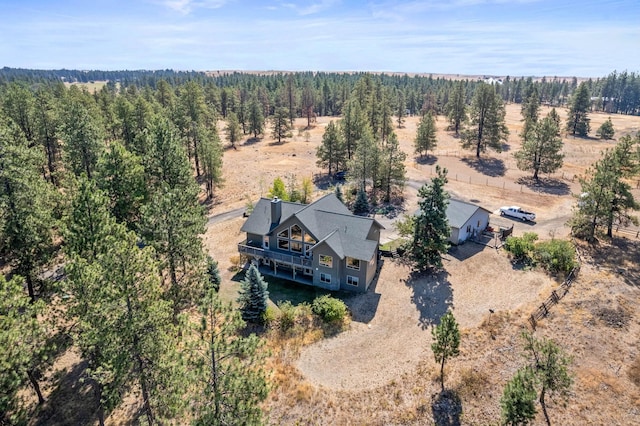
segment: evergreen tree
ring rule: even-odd
[[[486,151],[487,147],[491,148],[499,152],[502,150],[502,143],[507,140],[509,132],[505,124],[505,109],[500,97],[496,92],[494,86],[484,83],[480,83],[476,88],[472,102],[470,112],[471,124],[470,128],[465,131],[462,138],[462,144],[463,148],[475,148],[476,152],[476,157],[480,159],[480,153]]]
[[[459,355],[460,334],[457,323],[451,311],[449,311],[440,318],[440,323],[432,329],[433,342],[431,346],[436,363],[440,363],[441,390],[444,391],[444,369],[445,363],[448,359]]]
[[[313,185],[312,181],[310,177],[303,177],[302,180],[300,195],[300,203],[307,204],[311,202],[311,198],[313,193]]]
[[[237,115],[233,112],[230,112],[227,116],[227,123],[224,131],[227,139],[231,145],[231,146],[235,148],[235,143],[241,139],[241,130]]]
[[[567,129],[572,135],[577,136],[586,137],[590,130],[590,120],[587,115],[590,105],[590,95],[586,83],[582,82],[572,96],[567,119]]]
[[[34,111],[34,117],[36,129],[36,138],[43,147],[46,155],[48,175],[51,183],[55,185],[59,183],[58,171],[61,165],[61,148],[57,131],[59,123],[57,108],[57,102],[50,91],[42,88],[36,92]]]
[[[207,273],[209,288],[206,290],[211,289],[217,293],[219,290],[222,280],[219,271],[218,266],[218,262],[214,260],[211,256],[207,256]]]
[[[214,198],[214,189],[221,186],[223,182],[222,175],[222,163],[223,151],[217,132],[214,132],[201,142],[200,147],[200,158],[202,166],[202,177],[205,183],[205,186],[208,200]]]
[[[337,125],[331,120],[324,132],[321,144],[318,148],[316,153],[317,159],[317,166],[323,168],[327,168],[330,176],[335,172],[341,170],[345,167],[347,159],[347,152]]]
[[[601,159],[594,164],[592,169],[588,170],[585,177],[579,179],[582,190],[576,211],[571,221],[572,234],[592,242],[595,238],[597,229],[604,226],[607,230],[607,235],[611,238],[613,225],[617,223],[625,226],[638,220],[630,214],[630,210],[636,210],[640,208],[633,195],[629,184],[626,180],[630,177],[635,176],[639,173],[640,165],[638,158],[638,151],[640,144],[640,135],[633,138],[627,136],[621,139],[613,150],[606,151]]]
[[[613,139],[615,132],[610,116],[598,129],[595,135],[602,139],[607,140]]]
[[[191,362],[195,367],[195,376],[192,382],[196,385],[193,411],[196,425],[229,425],[234,424],[253,425],[262,424],[262,414],[259,404],[267,397],[268,387],[265,372],[263,368],[264,357],[261,351],[262,341],[254,334],[243,338],[239,333],[245,324],[239,312],[222,303],[214,290],[210,289],[206,294],[200,306],[201,319],[198,329],[198,338],[189,352],[192,356]]]
[[[0,424],[26,424],[26,419],[18,397],[18,393],[28,381],[37,395],[39,404],[42,404],[45,400],[40,389],[38,378],[45,360],[47,352],[50,348],[46,341],[46,329],[37,317],[43,313],[44,307],[44,302],[38,301],[34,303],[24,294],[23,279],[15,275],[11,280],[7,281],[4,275],[0,275],[0,361],[0,390]]]
[[[86,259],[75,255],[67,265],[67,291],[71,294],[69,314],[78,321],[78,344],[85,358],[89,363],[89,374],[96,384],[96,392],[100,399],[101,419],[121,402],[124,395],[132,388],[140,390],[142,409],[149,425],[159,423],[162,419],[173,418],[183,407],[182,392],[185,384],[181,382],[184,374],[176,349],[176,332],[172,326],[170,302],[164,301],[154,250],[150,247],[138,249],[136,234],[125,229],[123,225],[97,224],[107,227],[111,231],[103,243],[103,250],[94,258]]]
[[[419,191],[418,195],[420,199],[419,204],[420,210],[415,221],[414,234],[411,249],[411,256],[418,271],[426,271],[432,268],[442,268],[442,255],[447,252],[449,246],[448,241],[450,230],[446,214],[446,210],[448,203],[448,193],[444,190],[444,186],[447,182],[447,170],[436,166],[437,177],[433,178],[431,182],[424,185]]]
[[[209,133],[215,131],[215,121],[210,117],[211,113],[207,107],[205,101],[203,89],[200,83],[194,81],[190,81],[180,87],[180,91],[177,108],[176,123],[179,129],[185,145],[187,154],[190,159],[194,159],[196,175],[200,177],[200,158],[199,156],[201,151],[199,146]]]
[[[392,133],[387,142],[383,147],[381,153],[381,166],[383,178],[383,189],[385,193],[385,202],[391,201],[391,193],[393,188],[398,188],[401,192],[404,187],[406,176],[404,162],[406,158],[406,154],[400,150],[398,140],[396,134]]]
[[[98,120],[86,106],[78,99],[70,97],[63,110],[60,132],[64,150],[66,166],[77,176],[84,174],[91,179],[95,170],[98,160],[104,149],[103,134],[103,130]]]
[[[148,198],[148,192],[145,181],[145,173],[141,158],[129,152],[120,142],[116,141],[111,143],[108,151],[101,156],[97,167],[98,175],[97,179],[98,185],[109,197],[111,214],[120,222],[125,223],[130,230],[135,230],[140,219],[140,211],[142,206]]]
[[[340,123],[340,128],[343,138],[345,148],[347,152],[347,159],[350,160],[354,154],[359,141],[366,135],[368,126],[366,121],[366,117],[359,103],[354,100],[347,102],[343,112],[343,117]]]
[[[530,86],[529,93],[525,100],[522,102],[521,111],[524,123],[522,133],[522,138],[526,141],[529,136],[529,132],[533,130],[538,121],[540,106],[540,98],[537,90],[534,86]]]
[[[431,112],[429,112],[421,117],[418,127],[414,143],[415,147],[415,153],[419,153],[421,157],[430,150],[433,150],[437,144],[435,120]]]
[[[450,97],[446,107],[447,116],[451,126],[455,132],[456,136],[458,135],[462,124],[467,120],[466,106],[465,85],[464,81],[458,81],[455,85],[452,95]]]
[[[355,202],[353,206],[353,213],[357,215],[368,215],[370,208],[369,203],[366,192],[362,186],[358,191]]]
[[[546,397],[547,393],[552,396],[556,395],[566,399],[573,381],[572,377],[568,369],[571,359],[552,341],[546,339],[538,340],[530,334],[526,332],[522,334],[525,341],[525,350],[530,360],[530,367],[536,378],[537,383],[540,388],[539,400],[547,425],[551,424],[547,411],[546,404]]]
[[[283,140],[287,138],[292,136],[291,132],[292,126],[289,120],[287,110],[283,108],[277,108],[274,114],[271,119],[272,125],[272,137],[277,140],[278,143],[282,143]]]
[[[38,170],[41,164],[39,148],[29,148],[22,132],[13,125],[0,120],[0,207],[0,252],[14,268],[14,272],[25,278],[30,298],[35,301],[35,284],[39,269],[48,262],[53,250],[53,240],[52,229],[54,224],[53,207],[55,202],[53,188],[41,176]]]
[[[244,279],[241,283],[241,289],[239,294],[238,301],[242,314],[242,318],[246,321],[256,323],[262,322],[264,312],[266,311],[269,293],[267,289],[268,285],[259,272],[257,267],[252,263],[245,275]]]
[[[358,180],[364,191],[366,191],[367,179],[371,180],[373,185],[376,186],[376,178],[379,174],[380,154],[380,148],[367,129],[359,141],[358,140],[357,148],[348,164],[349,175]]]
[[[536,411],[535,407],[536,393],[534,386],[534,376],[531,368],[524,368],[517,371],[515,376],[506,384],[500,403],[502,410],[502,418],[505,425],[525,425],[530,423],[535,417]]]
[[[250,103],[249,108],[248,118],[249,126],[249,132],[254,134],[254,139],[264,132],[264,118],[262,108],[260,104],[257,99],[253,98]]]
[[[406,109],[406,100],[404,92],[402,90],[398,90],[397,101],[396,113],[397,117],[397,127],[402,128],[405,121],[407,107]]]
[[[558,125],[553,118],[549,115],[539,122],[534,123],[525,135],[521,150],[515,153],[518,169],[525,171],[533,171],[533,178],[537,180],[539,172],[546,173],[552,173],[558,170],[562,165],[564,156],[561,152],[563,144]]]

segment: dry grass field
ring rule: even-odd
[[[541,272],[515,267],[503,252],[468,242],[446,256],[444,272],[433,276],[414,276],[405,265],[387,259],[376,282],[367,294],[344,297],[351,311],[351,320],[346,331],[323,339],[316,329],[289,336],[268,333],[271,356],[268,362],[273,389],[264,405],[270,424],[329,425],[469,424],[474,426],[500,423],[499,400],[505,383],[523,363],[521,335],[529,316],[560,283]],[[583,267],[576,283],[535,332],[537,336],[552,338],[573,357],[572,370],[576,379],[569,400],[549,402],[549,413],[554,424],[573,425],[597,424],[616,425],[640,424],[640,318],[637,307],[640,300],[640,241],[621,238],[581,248]],[[458,140],[445,130],[446,118],[438,117],[438,146],[426,162],[419,162],[412,150],[418,117],[409,117],[403,129],[396,129],[403,150],[409,154],[406,163],[408,183],[404,193],[404,210],[410,212],[417,207],[417,188],[429,178],[436,163],[449,170],[448,189],[453,197],[474,202],[494,212],[502,205],[518,204],[537,213],[536,224],[515,223],[514,233],[537,232],[542,240],[569,235],[565,225],[580,188],[575,177],[583,173],[613,141],[564,137],[565,164],[560,172],[545,177],[543,186],[528,185],[527,174],[516,169],[513,153],[519,149],[520,105],[507,105],[507,122],[511,135],[503,153],[488,152],[477,162],[471,152],[461,151]],[[210,206],[210,216],[238,209],[266,194],[274,178],[294,175],[299,180],[323,173],[316,166],[315,151],[331,118],[321,116],[313,129],[303,130],[306,120],[297,120],[293,138],[279,145],[268,136],[258,141],[248,140],[225,150],[223,172],[225,183]],[[210,224],[203,240],[208,251],[218,261],[223,276],[222,297],[234,301],[238,288],[232,267],[243,219],[239,217]],[[451,308],[462,328],[461,355],[447,364],[445,384],[453,398],[441,398],[437,370],[430,347],[432,325],[446,310]],[[48,373],[52,384],[45,391],[56,392],[56,384],[82,367],[76,354],[68,353],[64,372],[59,363]],[[640,131],[640,117],[612,116],[617,137]],[[136,407],[128,404],[110,417],[109,424],[129,423]],[[386,228],[383,240],[395,239],[391,218],[379,218]],[[592,134],[609,115],[591,114]],[[513,222],[492,214],[491,221],[497,224]],[[333,188],[317,188],[316,197]],[[545,422],[539,413],[535,425]],[[567,111],[558,110],[563,119]]]
[[[274,388],[265,406],[271,424],[498,424],[500,416],[499,401],[503,386],[522,363],[520,333],[527,325],[526,319],[559,283],[541,272],[515,268],[503,252],[468,243],[447,257],[444,273],[436,276],[414,277],[406,266],[386,260],[375,286],[369,293],[345,298],[354,319],[346,332],[311,343],[319,337],[276,338],[272,361]],[[626,241],[627,263],[613,255],[603,266],[602,254],[621,250],[603,243],[585,262],[578,282],[535,333],[556,340],[574,359],[575,386],[566,406],[559,401],[551,404],[550,411],[554,424],[631,424],[640,422],[640,398],[638,336],[640,321],[635,311],[640,297],[637,281],[640,256],[639,241]],[[408,118],[403,129],[396,129],[403,150],[409,154],[406,165],[409,182],[404,194],[404,209],[411,212],[417,205],[417,187],[429,178],[437,163],[450,171],[448,189],[453,197],[477,203],[493,211],[506,204],[518,204],[538,213],[536,224],[515,223],[515,233],[537,232],[541,239],[568,236],[566,224],[580,188],[577,179],[614,142],[564,136],[565,165],[558,173],[546,177],[543,186],[528,185],[528,174],[517,170],[512,154],[520,148],[520,105],[507,105],[507,122],[511,135],[503,153],[488,152],[477,162],[471,152],[461,151],[457,138],[445,131],[446,119],[439,116],[438,146],[425,163],[413,156],[413,143],[418,117]],[[307,135],[297,130],[289,141],[278,146],[268,138],[227,150],[224,159],[225,185],[211,209],[213,215],[246,205],[247,200],[265,196],[274,177],[295,175],[297,179],[322,173],[315,165],[315,151],[331,118],[321,117]],[[457,417],[444,419],[453,410],[440,399],[436,368],[430,348],[432,323],[448,309],[452,309],[463,330],[462,354],[447,366],[447,385],[459,398]],[[207,246],[228,276],[236,243],[244,237],[239,231],[243,218],[213,224],[205,237]],[[618,137],[640,131],[640,117],[611,115]],[[591,114],[592,134],[610,115]],[[235,298],[236,284],[228,280],[221,291],[225,297]],[[395,238],[391,220],[379,218],[387,228],[382,240]],[[622,324],[607,322],[608,314],[625,318]],[[496,224],[510,224],[510,220],[494,216],[490,219]],[[296,126],[301,130],[306,122],[298,119]],[[565,118],[567,110],[559,109],[560,116]],[[535,423],[544,422],[540,414]]]

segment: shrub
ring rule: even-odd
[[[324,295],[317,298],[313,301],[312,310],[315,314],[321,317],[325,322],[329,323],[341,321],[343,320],[347,313],[347,308],[343,301],[332,297],[328,295]]]
[[[277,312],[275,308],[273,306],[269,305],[263,313],[262,316],[262,321],[265,326],[269,326],[274,323],[277,317]]]
[[[546,270],[552,273],[567,273],[577,265],[575,248],[570,241],[564,240],[552,240],[541,242],[536,244],[533,256],[535,261]]]
[[[279,322],[280,329],[283,331],[287,331],[295,325],[297,314],[297,310],[295,306],[288,300],[283,302],[278,302],[278,308],[280,309]]]
[[[506,239],[504,246],[507,251],[517,260],[526,260],[530,258],[534,250],[534,241],[538,240],[538,235],[536,233],[528,232],[529,233],[524,233],[522,237],[517,237],[511,236]]]

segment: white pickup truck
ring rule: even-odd
[[[520,219],[523,221],[531,221],[535,220],[536,216],[534,213],[525,211],[519,207],[515,206],[506,206],[500,208],[500,216],[509,216]]]

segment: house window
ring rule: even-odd
[[[296,240],[302,241],[302,230],[298,225],[294,225],[290,227],[291,231],[291,239]]]
[[[302,253],[302,243],[300,242],[295,241],[291,241],[290,248],[291,251],[299,253]]]
[[[306,244],[305,245],[305,255],[308,257],[312,257],[312,249],[311,251],[312,245]]]
[[[289,240],[282,239],[278,239],[278,248],[282,250],[289,250]]]
[[[359,278],[354,276],[347,275],[347,284],[355,286],[358,286],[359,284]]]
[[[332,268],[332,256],[324,255],[320,255],[319,258],[319,263],[320,265],[325,267]]]
[[[315,244],[316,242],[316,241],[309,233],[305,232],[304,236],[304,240],[306,243]]]
[[[284,230],[277,234],[278,237],[287,238],[289,238],[289,231],[288,229],[284,229]]]
[[[466,231],[467,233],[471,232],[471,227],[472,226],[468,225]]]
[[[269,238],[268,236],[264,236],[263,239],[263,248],[268,249],[269,249]]]
[[[330,274],[322,273],[320,275],[320,281],[326,283],[331,283],[331,276]]]
[[[347,268],[357,270],[361,269],[360,268],[360,260],[354,258],[348,257],[346,257],[346,264]]]

